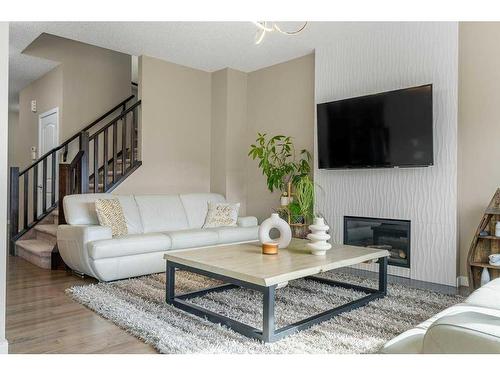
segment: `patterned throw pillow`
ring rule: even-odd
[[[207,214],[203,228],[212,228],[226,226],[236,226],[237,224],[238,213],[240,205],[240,203],[233,204],[227,203],[218,203],[208,202],[208,210]]]
[[[120,203],[118,199],[97,199],[95,203],[96,211],[99,223],[102,226],[106,226],[111,228],[113,237],[127,235],[128,231],[124,214]]]

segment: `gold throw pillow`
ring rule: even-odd
[[[226,226],[236,226],[237,224],[238,214],[240,203],[233,204],[227,203],[218,203],[208,202],[208,210],[203,228],[212,228]]]
[[[102,226],[106,226],[111,228],[113,237],[127,235],[128,231],[124,214],[120,203],[118,199],[97,199],[95,203],[96,211],[99,223]]]

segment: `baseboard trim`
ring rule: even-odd
[[[467,276],[458,276],[457,279],[457,287],[463,286],[465,287],[469,287],[469,281]]]
[[[8,341],[5,339],[0,339],[0,354],[8,354]]]

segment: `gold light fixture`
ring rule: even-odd
[[[276,31],[284,35],[296,35],[303,31],[307,27],[307,22],[304,22],[297,30],[287,31],[280,28],[276,22],[262,21],[258,21],[254,23],[258,29],[255,38],[255,43],[256,45],[260,44],[263,40],[266,34],[270,32]]]

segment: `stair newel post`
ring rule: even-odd
[[[89,132],[82,132],[80,135],[80,150],[84,152],[81,161],[81,169],[80,174],[81,172],[80,184],[81,182],[80,193],[84,194],[89,192],[89,144],[90,140],[89,139]]]
[[[71,187],[71,180],[72,178],[71,173],[71,169],[70,164],[62,164],[62,162],[59,166],[59,191],[58,210],[59,214],[58,219],[58,225],[66,224],[63,206],[63,198],[67,195],[72,194]]]
[[[131,136],[131,140],[130,144],[131,154],[130,158],[131,160],[131,167],[134,165],[135,161],[135,156],[136,132],[135,134],[137,126],[136,115],[136,109],[135,107],[132,111],[132,119]]]
[[[15,256],[15,236],[17,235],[19,227],[19,168],[17,167],[10,167],[10,200],[9,204],[10,210],[10,254]]]

